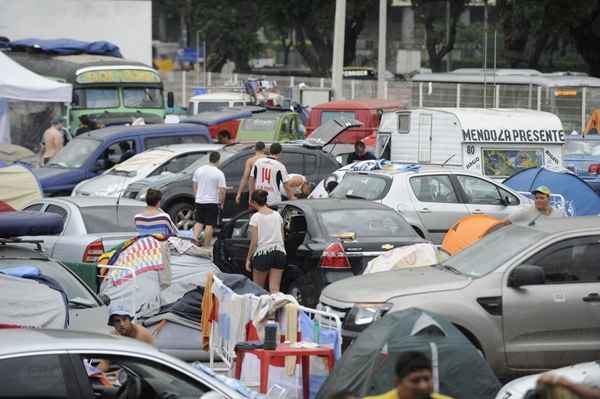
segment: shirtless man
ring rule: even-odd
[[[265,143],[261,141],[257,141],[255,145],[255,155],[252,157],[246,160],[245,165],[244,172],[242,177],[240,181],[239,188],[235,200],[237,205],[239,206],[241,201],[241,196],[249,180],[250,174],[255,163],[259,159],[266,157],[265,148]]]
[[[43,165],[46,165],[50,159],[56,155],[64,146],[64,136],[61,130],[64,126],[64,119],[60,117],[53,119],[50,127],[43,133],[42,145],[43,149],[43,153],[42,157]]]

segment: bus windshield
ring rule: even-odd
[[[73,91],[73,108],[113,108],[119,106],[119,98],[117,88],[78,88]]]
[[[131,87],[133,88],[123,88],[123,101],[125,107],[142,108],[163,108],[163,102],[160,88],[157,88]]]

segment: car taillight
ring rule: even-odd
[[[588,168],[588,172],[591,174],[599,174],[600,172],[600,164],[590,164]]]
[[[343,269],[347,269],[351,268],[350,262],[345,254],[342,244],[338,242],[334,242],[329,245],[322,253],[319,266],[322,268]]]
[[[82,262],[85,263],[96,263],[99,257],[104,253],[104,249],[103,242],[99,239],[90,243],[86,248],[83,255]]]

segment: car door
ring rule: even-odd
[[[83,397],[77,384],[77,380],[70,363],[67,355],[59,353],[51,354],[26,354],[19,356],[0,358],[0,378],[2,385],[0,392],[0,398],[21,398],[25,399],[44,398],[54,398],[58,399],[79,398]]]
[[[505,219],[510,214],[512,209],[519,205],[519,199],[511,193],[497,185],[484,179],[468,175],[462,175],[458,174],[450,177],[455,177],[462,191],[464,201],[470,214],[486,214],[501,219]]]
[[[459,219],[469,214],[467,206],[460,201],[455,188],[449,176],[444,174],[437,174],[435,175],[419,175],[410,177],[409,181],[411,190],[410,196],[414,207],[422,223],[426,230],[425,235],[437,244],[441,243],[445,234],[452,225]]]
[[[220,232],[218,241],[215,244],[214,254],[216,263],[222,271],[229,273],[246,274],[245,269],[245,262],[247,255],[250,242],[249,219],[254,211],[250,210],[246,210],[233,218],[224,225]]]
[[[503,330],[507,362],[510,368],[556,368],[600,358],[600,262],[600,234],[564,239],[550,244],[521,264],[540,266],[545,273],[545,283],[517,288],[508,287],[507,283],[510,272],[504,273],[502,302],[503,310]]]

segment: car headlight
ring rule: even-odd
[[[393,306],[391,303],[368,303],[362,304],[358,303],[350,310],[344,319],[343,324],[343,329],[351,331],[360,332],[367,328],[372,323],[387,313]]]

